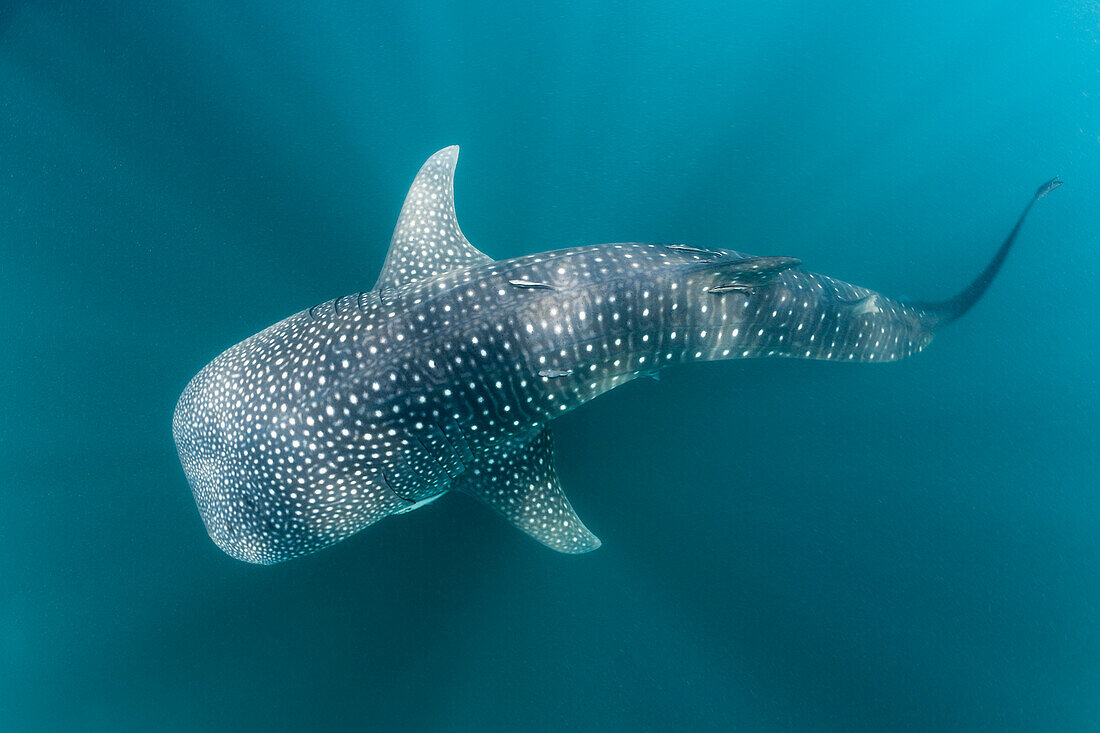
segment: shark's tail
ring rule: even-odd
[[[1022,212],[1011,231],[1005,239],[995,255],[983,271],[971,282],[969,286],[948,300],[936,302],[911,302],[907,305],[924,310],[934,321],[934,327],[955,321],[967,312],[984,294],[1002,266],[1027,216],[1035,202],[1063,183],[1056,177],[1039,187]]]

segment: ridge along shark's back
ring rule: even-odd
[[[998,271],[1029,209],[1030,203],[989,267],[960,296],[940,304],[902,304],[871,291],[797,269],[800,261],[789,257],[752,257],[722,249],[626,243],[573,248],[495,262],[472,246],[460,230],[453,207],[453,177],[459,149],[450,146],[425,162],[406,197],[382,271],[373,290],[338,298],[289,317],[222,353],[188,384],[177,406],[172,427],[181,460],[209,535],[227,554],[254,563],[272,563],[313,552],[343,539],[384,517],[422,507],[451,490],[474,496],[543,544],[562,552],[582,553],[601,544],[579,519],[561,489],[554,468],[550,420],[620,384],[671,365],[696,360],[775,356],[857,361],[887,361],[905,357],[927,345],[935,328],[972,307]],[[1058,184],[1055,180],[1037,191],[1032,203]]]

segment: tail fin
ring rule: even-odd
[[[1040,186],[1026,206],[1012,229],[991,261],[967,288],[948,300],[937,302],[913,302],[908,304],[923,310],[935,317],[937,326],[955,321],[967,312],[984,294],[1002,266],[1027,216],[1035,202],[1063,183],[1056,177]]]

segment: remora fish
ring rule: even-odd
[[[549,422],[614,387],[670,366],[691,361],[776,356],[863,362],[895,361],[924,349],[939,327],[961,316],[982,296],[1001,266],[1032,204],[1061,183],[1056,178],[1038,189],[987,268],[961,294],[941,303],[903,303],[862,288],[797,269],[801,261],[790,257],[754,257],[727,250],[673,245],[623,243],[576,247],[494,262],[465,239],[453,212],[453,176],[459,149],[451,146],[435,154],[422,166],[405,200],[381,274],[374,288],[303,310],[226,350],[189,382],[176,408],[172,427],[183,467],[209,535],[229,555],[249,562],[269,564],[311,553],[348,537],[384,517],[417,509],[451,490],[473,495],[540,542],[560,552],[582,553],[601,545],[580,520],[561,490],[555,471]]]

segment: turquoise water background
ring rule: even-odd
[[[0,723],[2,731],[597,730],[885,731],[890,730],[1100,730],[1100,500],[1097,300],[1100,295],[1100,10],[1094,2],[458,3],[163,2],[147,3],[9,2],[0,7]],[[206,536],[172,445],[171,412],[186,381],[218,352],[294,311],[373,285],[407,185],[426,156],[450,143],[462,145],[455,196],[467,237],[495,259],[607,240],[676,242],[803,258],[807,268],[901,297],[941,298],[959,289],[984,265],[1037,185],[1058,174],[1067,184],[1037,206],[1001,276],[982,303],[917,357],[891,366],[769,360],[699,364],[625,386],[557,422],[558,467],[567,495],[605,546],[580,558],[551,553],[461,495],[386,521],[320,554],[267,568],[227,558]]]

